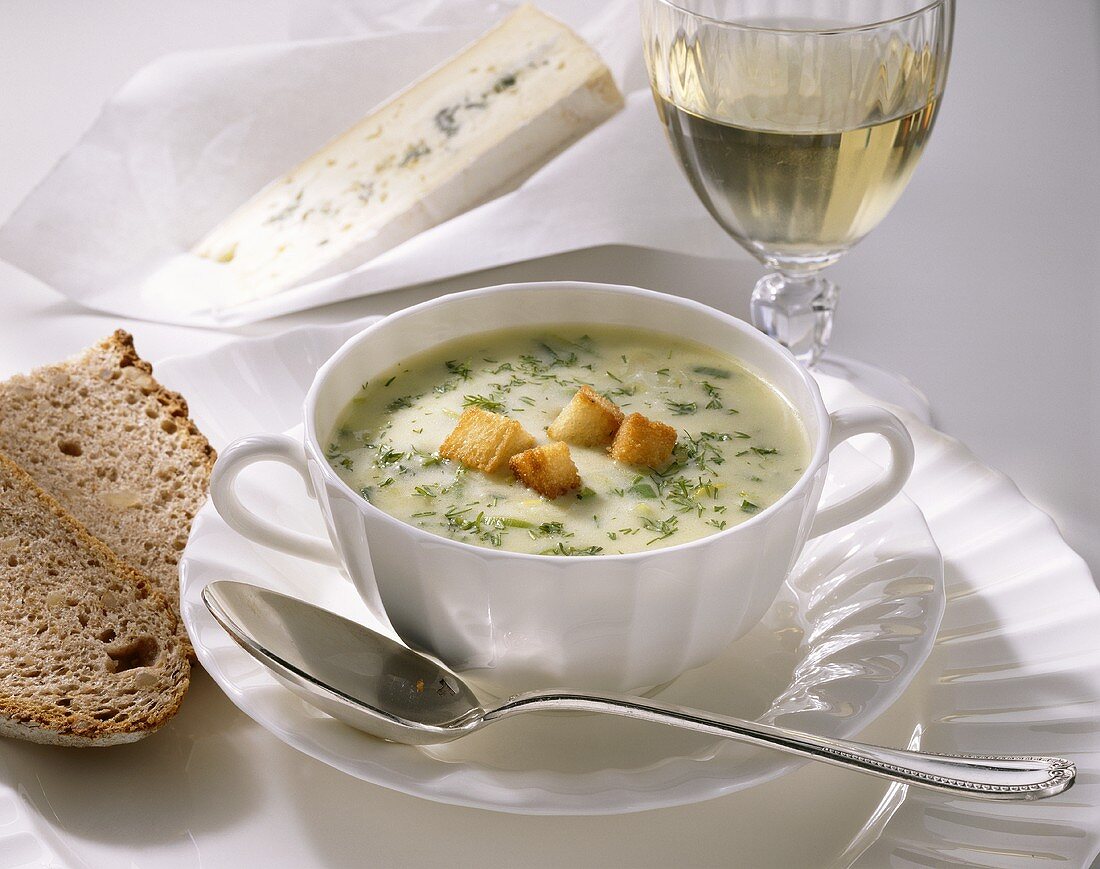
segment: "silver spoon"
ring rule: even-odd
[[[294,598],[237,581],[215,581],[203,588],[203,600],[215,618],[241,647],[271,670],[278,680],[307,702],[355,728],[384,739],[414,745],[450,742],[509,716],[530,711],[564,710],[606,713],[663,724],[758,745],[898,781],[959,795],[996,800],[1038,800],[1064,792],[1075,781],[1076,767],[1068,759],[1040,756],[955,756],[900,750],[817,736],[630,696],[554,690],[520,695],[494,708],[485,709],[465,682],[441,664],[355,622]]]

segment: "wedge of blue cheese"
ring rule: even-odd
[[[357,124],[246,202],[197,244],[191,252],[221,266],[222,302],[240,303],[268,296],[300,283],[345,271],[424,231],[518,186],[543,164],[619,110],[624,102],[611,74],[594,50],[562,23],[527,4],[461,52],[371,112]]]

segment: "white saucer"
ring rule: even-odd
[[[181,565],[183,616],[202,664],[239,708],[286,743],[357,778],[431,800],[497,810],[536,814],[609,814],[692,803],[740,790],[782,775],[803,763],[776,753],[618,719],[594,716],[526,716],[505,722],[448,746],[417,748],[387,744],[333,721],[297,699],[229,639],[201,604],[200,589],[211,580],[230,578],[262,585],[312,601],[380,629],[349,583],[337,571],[264,549],[231,532],[209,504],[197,516]],[[659,696],[672,702],[842,738],[856,734],[897,699],[929,654],[943,612],[942,561],[918,508],[902,496],[872,516],[809,544],[764,622],[715,661],[665,685]],[[300,530],[323,536],[319,513],[292,471],[266,464],[241,475],[241,495],[263,513]],[[841,497],[878,476],[879,468],[848,446],[834,451],[825,500]],[[301,354],[283,358],[279,376],[259,384],[271,405],[298,407],[301,399],[292,387],[276,388],[291,366],[307,372],[321,360]],[[258,369],[222,373],[228,384],[255,380]],[[294,377],[295,389],[309,378]]]

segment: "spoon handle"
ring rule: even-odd
[[[1061,793],[1072,785],[1076,774],[1075,764],[1062,758],[1041,756],[992,756],[944,755],[880,747],[856,742],[815,736],[775,726],[702,712],[698,710],[624,695],[598,695],[579,692],[544,692],[517,696],[484,716],[486,722],[528,711],[566,710],[605,713],[657,723],[762,746],[906,783],[958,795],[995,800],[1038,800]]]

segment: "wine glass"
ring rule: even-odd
[[[724,230],[772,271],[757,283],[750,302],[753,325],[789,348],[802,363],[813,366],[829,342],[838,290],[822,273],[882,220],[906,187],[931,132],[947,77],[954,18],[953,0],[642,0],[644,50],[657,110],[672,147],[697,195]]]

